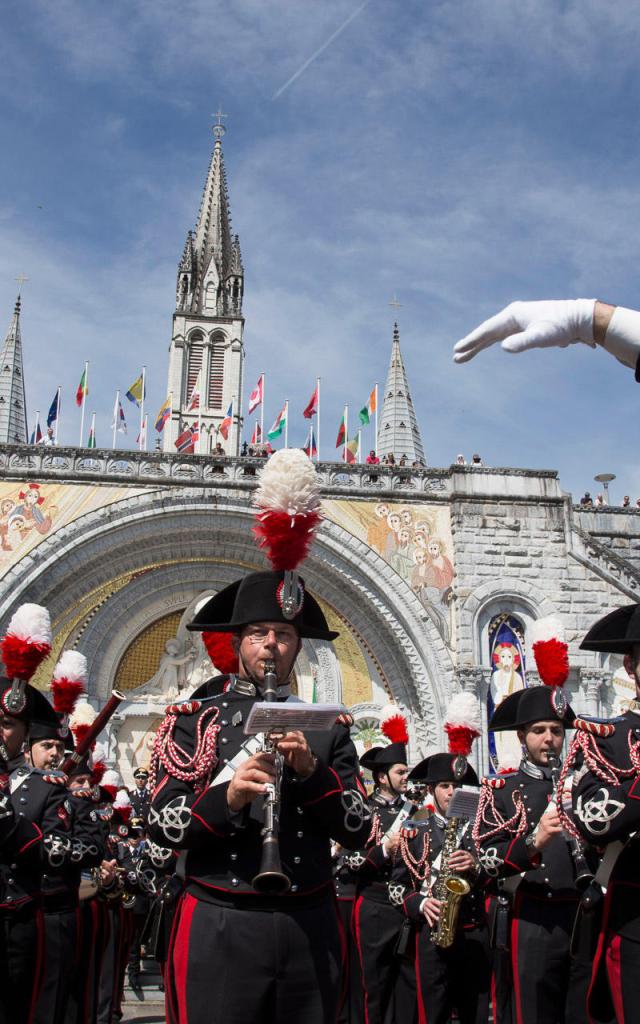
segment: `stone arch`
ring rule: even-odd
[[[195,492],[179,488],[136,493],[83,516],[49,536],[7,574],[0,615],[4,621],[26,599],[49,606],[56,636],[75,644],[88,656],[92,696],[104,701],[121,654],[132,639],[161,616],[187,607],[194,596],[208,588],[216,589],[237,578],[237,573],[263,567],[264,562],[251,537],[250,493],[224,488]],[[411,589],[377,553],[343,529],[326,520],[303,570],[308,588],[337,611],[374,654],[397,702],[411,714],[412,755],[440,747],[443,710],[453,687],[453,663],[444,642]]]
[[[534,620],[549,615],[557,614],[557,608],[550,600],[545,592],[530,582],[510,578],[491,580],[474,589],[473,593],[463,603],[460,610],[460,629],[470,640],[469,646],[473,651],[475,665],[483,665],[482,642],[490,618],[501,611],[512,611],[517,615],[524,616],[529,623]]]

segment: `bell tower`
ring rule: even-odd
[[[196,423],[200,425],[200,439],[194,451],[204,454],[211,452],[219,440],[227,455],[238,455],[242,426],[242,396],[244,357],[242,304],[244,285],[244,273],[238,235],[232,233],[222,142],[225,130],[221,120],[227,116],[218,111],[213,131],[215,141],[195,229],[188,232],[177,275],[176,308],[173,317],[173,332],[169,352],[168,392],[172,395],[171,419],[163,431],[163,449],[176,453],[175,440],[186,428]],[[232,419],[226,440],[219,430],[232,404]]]

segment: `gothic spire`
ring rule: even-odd
[[[187,312],[216,316],[222,316],[242,313],[243,272],[238,237],[232,235],[228,193],[222,146],[223,127],[218,114],[218,121],[213,130],[216,138],[203,193],[195,230],[188,238],[178,272],[177,308]]]
[[[14,308],[14,315],[6,337],[0,358],[0,443],[25,443],[27,439],[26,404],[25,396],[20,321],[21,300],[19,293]]]
[[[425,462],[424,450],[401,353],[398,324],[394,323],[391,357],[384,393],[378,435],[378,453],[380,457],[393,453],[397,464],[404,455],[409,466],[418,461]]]

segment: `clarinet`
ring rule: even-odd
[[[575,880],[576,888],[583,893],[590,885],[594,878],[593,874],[585,857],[584,846],[580,840],[564,831],[563,835],[567,843],[575,868]],[[553,788],[552,799],[557,804],[562,795],[558,791],[558,786],[561,773],[561,761],[557,755],[549,753],[546,760],[551,770],[551,776]]]
[[[282,755],[277,751],[269,736],[265,734],[263,740],[262,751],[274,754],[275,781],[268,784],[263,800],[262,854],[259,873],[252,879],[252,885],[257,892],[273,895],[282,894],[290,889],[292,883],[282,869],[278,839],[283,766],[284,760]],[[264,661],[264,682],[263,699],[267,702],[277,701],[277,679],[274,661]]]

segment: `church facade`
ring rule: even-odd
[[[512,689],[537,683],[529,640],[532,621],[551,614],[559,618],[570,646],[569,698],[577,711],[608,715],[634,691],[618,660],[578,651],[580,638],[595,619],[620,604],[640,600],[640,514],[634,509],[584,509],[562,490],[556,472],[473,466],[427,467],[396,330],[379,423],[379,451],[407,457],[405,466],[319,463],[325,518],[304,568],[305,582],[340,635],[335,644],[305,641],[296,669],[295,688],[304,699],[345,702],[355,717],[354,735],[361,749],[378,741],[381,708],[392,701],[408,712],[412,761],[442,747],[444,713],[452,693],[463,689],[477,694],[484,710],[484,729],[474,753],[481,773],[514,753],[490,739],[485,726],[494,704]],[[169,701],[187,694],[214,671],[198,636],[185,629],[198,603],[241,575],[266,564],[252,537],[252,495],[262,460],[239,457],[244,359],[243,267],[238,238],[232,234],[219,125],[195,231],[190,232],[179,264],[168,373],[172,401],[171,430],[165,432],[165,451],[148,453],[28,445],[16,416],[0,444],[0,630],[25,600],[44,604],[51,612],[55,647],[35,679],[45,689],[62,649],[77,648],[89,659],[89,699],[101,707],[115,687],[127,696],[109,728],[109,756],[129,784],[134,767],[148,764],[153,737]],[[199,441],[194,455],[176,454],[175,438],[197,424]],[[21,359],[7,370],[7,385],[22,387]],[[19,352],[19,319],[12,324],[13,352]]]

